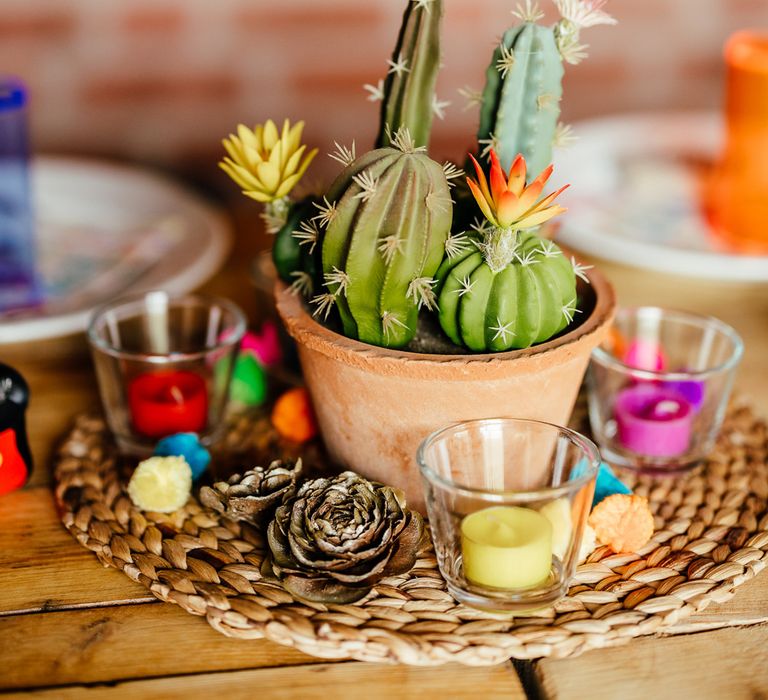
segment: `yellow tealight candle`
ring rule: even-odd
[[[572,520],[571,503],[567,498],[560,498],[546,504],[538,511],[549,520],[553,529],[553,554],[561,560],[564,560],[570,544],[573,528]]]
[[[549,519],[537,511],[521,507],[498,506],[485,509],[466,516],[461,523],[463,565],[466,578],[475,584],[502,589],[517,589],[534,587],[544,582],[550,574],[553,549],[553,528]]]

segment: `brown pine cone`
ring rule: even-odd
[[[297,483],[302,471],[301,458],[294,463],[276,460],[266,468],[258,466],[242,474],[235,474],[226,481],[214,483],[213,487],[203,486],[200,491],[200,501],[205,505],[221,513],[233,520],[244,520],[259,523],[271,516],[273,510],[296,491]]]
[[[412,568],[416,560],[424,530],[421,516],[407,508],[404,495],[397,489],[367,480],[352,472],[344,472],[338,476],[305,481],[294,496],[288,498],[279,507],[267,530],[272,570],[288,591],[303,599],[326,603],[352,603],[364,597],[378,580],[387,576],[404,573]]]

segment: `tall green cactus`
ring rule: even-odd
[[[447,180],[441,165],[430,159],[423,150],[413,144],[405,128],[393,136],[393,146],[372,151],[354,160],[339,176],[326,196],[327,204],[318,218],[326,226],[322,242],[322,263],[326,293],[314,297],[315,314],[327,314],[334,304],[338,309],[345,335],[371,344],[388,347],[403,347],[415,336],[419,308],[423,305],[434,308],[433,277],[443,258],[452,218],[452,204]]]
[[[416,146],[428,146],[435,101],[435,86],[440,65],[440,27],[443,11],[443,0],[409,0],[405,10],[399,35],[390,65],[390,69],[383,87],[380,130],[376,144],[377,148],[389,146],[393,135],[403,126],[408,129]]]
[[[504,169],[508,169],[518,152],[524,155],[531,171],[540,173],[552,160],[552,150],[555,139],[560,111],[559,103],[562,96],[562,79],[564,72],[561,56],[553,27],[546,27],[527,21],[506,31],[486,72],[486,85],[483,93],[478,141],[480,145],[492,146],[496,151]]]

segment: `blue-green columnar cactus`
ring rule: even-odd
[[[491,166],[490,186],[476,160],[478,180],[468,179],[468,184],[488,222],[471,241],[475,245],[463,247],[444,261],[437,274],[437,291],[440,325],[452,341],[479,352],[500,351],[525,347],[547,340],[565,328],[577,314],[576,274],[583,275],[583,268],[568,260],[557,245],[526,230],[536,227],[565,210],[553,202],[562,189],[540,199],[543,188],[552,171],[551,165],[526,187],[526,165],[521,155],[516,158],[507,179],[494,152],[490,150]]]
[[[323,229],[322,258],[325,291],[312,299],[316,315],[327,316],[333,306],[338,309],[346,336],[379,346],[402,347],[416,334],[418,311],[421,306],[435,307],[434,276],[444,256],[452,218],[452,203],[444,167],[430,159],[424,149],[414,144],[407,129],[401,128],[392,138],[392,146],[371,151],[352,161],[331,186],[317,220]]]
[[[478,136],[479,144],[493,145],[504,169],[508,169],[517,154],[522,153],[533,172],[539,172],[551,162],[553,143],[560,113],[559,103],[562,95],[562,79],[564,72],[553,29],[529,22],[506,30],[500,44],[494,52],[491,64],[487,69]]]
[[[482,94],[480,125],[477,138],[483,156],[491,147],[495,150],[504,169],[508,169],[518,153],[522,154],[532,172],[541,172],[552,160],[552,147],[570,138],[569,128],[558,123],[562,93],[563,62],[575,64],[585,57],[586,46],[580,43],[580,29],[598,24],[611,24],[615,21],[600,9],[606,0],[594,0],[588,3],[581,0],[554,0],[562,18],[553,26],[547,27],[536,23],[543,17],[535,4],[528,0],[515,14],[522,23],[507,30],[494,52],[486,74],[486,85]]]
[[[434,110],[441,111],[435,95],[435,86],[440,65],[440,28],[443,11],[443,0],[409,0],[404,15],[400,31],[387,76],[380,87],[368,86],[374,97],[382,99],[380,128],[376,147],[385,147],[391,145],[391,135],[396,133],[403,127],[408,129],[416,146],[428,146]]]

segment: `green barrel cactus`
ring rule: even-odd
[[[381,122],[376,148],[391,146],[391,137],[404,127],[408,129],[416,146],[428,146],[435,104],[435,87],[440,64],[440,28],[443,11],[443,0],[409,0],[405,10],[399,35],[392,58],[389,62],[390,68],[382,88]]]
[[[576,306],[575,275],[571,264],[558,246],[527,231],[515,233],[514,253],[511,260],[497,269],[489,260],[489,255],[482,251],[483,242],[478,240],[479,247],[445,260],[437,274],[439,319],[442,328],[453,342],[479,352],[494,352],[526,347],[547,340],[561,331],[572,321]],[[485,244],[504,246],[498,241]],[[490,236],[500,236],[498,230]]]
[[[539,172],[551,162],[559,115],[564,70],[554,30],[529,21],[506,30],[486,72],[486,83],[482,100],[478,142],[495,148],[504,169],[508,169],[517,154],[522,154],[533,172]]]
[[[576,275],[584,270],[567,259],[557,245],[527,230],[537,226],[565,210],[553,202],[564,188],[540,199],[541,193],[552,171],[551,165],[526,187],[526,164],[521,155],[516,158],[507,178],[502,170],[495,152],[490,150],[491,166],[490,186],[476,160],[478,182],[468,178],[468,184],[489,224],[471,238],[472,246],[464,245],[450,252],[438,271],[436,291],[440,325],[452,341],[477,352],[499,351],[522,348],[548,340],[569,325],[577,312]]]
[[[318,219],[324,230],[322,245],[322,265],[326,292],[312,298],[316,315],[327,315],[334,305],[338,310],[345,335],[371,344],[388,347],[403,347],[415,336],[420,306],[434,307],[434,276],[444,256],[452,218],[452,203],[447,179],[442,166],[429,158],[423,148],[416,147],[405,128],[393,136],[393,146],[365,153],[347,166],[332,185]]]

